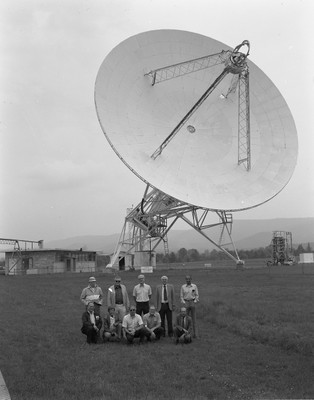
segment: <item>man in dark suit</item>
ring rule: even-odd
[[[182,307],[179,314],[178,314],[176,318],[176,322],[175,326],[174,333],[176,340],[176,344],[181,343],[191,343],[192,339],[191,337],[192,325],[192,319],[191,317],[187,315],[187,311],[185,307]]]
[[[86,342],[89,344],[93,343],[96,344],[99,336],[99,332],[102,326],[102,321],[99,314],[94,311],[94,304],[95,303],[91,302],[87,305],[87,309],[82,315],[82,321],[83,325],[81,329],[81,332],[87,336],[87,338]]]
[[[172,313],[174,309],[174,288],[172,284],[168,284],[168,276],[162,276],[161,279],[162,284],[157,286],[156,291],[156,297],[157,311],[159,312],[161,319],[161,327],[165,330],[165,317],[167,320],[168,336],[171,337],[173,336]]]

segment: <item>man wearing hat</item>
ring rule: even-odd
[[[145,283],[145,279],[144,275],[141,274],[138,276],[139,284],[134,287],[133,292],[133,297],[136,303],[136,313],[141,316],[148,313],[149,311],[149,301],[152,295],[152,291],[151,286]]]
[[[90,277],[89,280],[89,285],[85,288],[82,291],[80,298],[83,304],[87,307],[87,305],[91,302],[95,303],[94,304],[94,312],[100,315],[100,306],[102,305],[103,297],[103,293],[101,288],[97,285],[95,277]]]

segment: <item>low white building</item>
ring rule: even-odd
[[[96,252],[92,251],[57,249],[39,249],[33,250],[16,251],[5,251],[5,275],[37,274],[73,272],[94,272],[96,269]]]
[[[300,253],[299,258],[300,259],[299,263],[314,263],[314,253]]]

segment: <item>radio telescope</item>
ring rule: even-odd
[[[236,262],[241,263],[231,236],[232,226],[232,213],[258,206],[270,200],[280,192],[290,180],[296,164],[298,143],[296,129],[292,115],[284,99],[272,81],[249,59],[250,43],[246,40],[233,48],[213,39],[196,33],[174,30],[157,30],[138,34],[123,41],[108,54],[100,67],[95,84],[95,105],[100,125],[111,147],[128,168],[147,184],[140,203],[127,214],[120,238],[111,263],[117,259],[145,250],[149,240],[151,253],[163,240],[167,250],[167,233],[178,219],[182,219]],[[217,222],[207,222],[212,215],[216,217]],[[210,237],[207,230],[214,232]]]

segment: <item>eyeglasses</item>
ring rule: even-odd
[[[130,311],[136,311],[136,309],[132,309],[134,308],[130,309]]]
[[[117,283],[118,283],[122,282],[119,280],[114,281]]]

